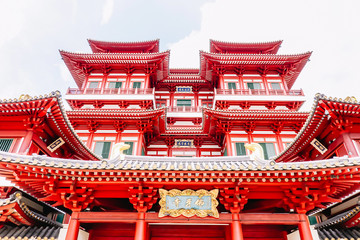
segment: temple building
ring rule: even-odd
[[[59,52],[78,88],[69,88],[64,97],[71,109],[66,109],[59,91],[35,97],[24,94],[16,99],[0,100],[0,174],[16,186],[0,187],[0,239],[25,239],[154,240],[275,240],[360,239],[360,171],[360,105],[354,96],[339,100],[316,94],[311,112],[298,111],[305,101],[304,91],[292,87],[311,56],[311,52],[289,55],[277,54],[282,41],[259,43],[233,43],[210,40],[210,52],[200,51],[200,69],[171,69],[169,65],[170,51],[159,52],[159,40],[140,42],[109,42],[88,40],[92,53]]]

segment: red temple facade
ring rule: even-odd
[[[64,98],[72,109],[65,110],[59,91],[37,97],[23,95],[18,99],[0,100],[0,174],[40,201],[58,208],[66,213],[62,223],[69,223],[66,239],[78,239],[79,229],[88,233],[88,239],[126,239],[147,240],[180,239],[249,240],[254,239],[273,240],[300,239],[293,236],[298,233],[301,239],[360,238],[358,226],[360,214],[356,199],[359,189],[360,141],[360,106],[354,97],[332,99],[320,94],[316,95],[310,112],[298,111],[305,100],[303,90],[291,89],[312,53],[289,55],[276,54],[283,41],[260,43],[230,43],[210,40],[210,52],[200,52],[200,69],[169,69],[170,52],[159,52],[159,40],[129,43],[88,40],[92,53],[76,53],[59,51],[78,88],[69,88]],[[4,219],[0,237],[22,236],[21,230],[31,232],[21,222],[11,231],[13,222]],[[62,225],[44,219],[53,239]],[[56,209],[42,214],[43,219],[57,215]],[[309,224],[308,215],[312,215],[311,222],[318,222],[313,231]],[[38,227],[41,223],[28,221],[28,226]],[[28,206],[36,211],[35,203]],[[9,198],[10,194],[3,194],[2,198]]]

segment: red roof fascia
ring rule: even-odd
[[[270,42],[256,43],[246,43],[226,42],[218,41],[214,40],[210,40],[210,52],[213,53],[228,53],[249,54],[276,54],[278,51],[283,41],[282,40]]]
[[[113,120],[115,119],[117,120],[122,119],[127,120],[134,119],[132,120],[143,119],[150,119],[158,117],[163,114],[165,114],[165,108],[159,108],[161,109],[151,110],[104,110],[106,109],[100,110],[93,110],[83,109],[85,110],[79,109],[81,110],[67,111],[66,113],[70,120],[80,119],[84,120],[85,119],[109,119]]]
[[[257,120],[281,120],[279,119],[288,120],[301,120],[305,121],[308,118],[309,114],[308,112],[281,111],[269,111],[247,110],[241,110],[243,111],[235,110],[216,110],[205,108],[204,109],[204,114],[215,117],[219,119],[238,120],[236,119]]]
[[[170,75],[174,74],[187,75],[199,75],[199,69],[186,69],[177,68],[173,69],[170,69]]]
[[[293,55],[283,55],[261,54],[221,54],[209,53],[200,51],[201,71],[201,76],[208,80],[211,80],[211,75],[212,69],[209,68],[211,64],[215,64],[219,66],[241,66],[245,68],[250,68],[256,66],[263,67],[263,66],[280,68],[283,67],[288,67],[284,74],[284,78],[290,90],[298,76],[307,62],[312,53],[308,52],[303,54]]]
[[[158,53],[159,51],[159,39],[147,41],[139,42],[116,42],[100,41],[88,39],[88,42],[94,54],[95,53]]]
[[[281,153],[277,156],[274,160],[278,162],[295,161],[297,160],[297,154],[308,147],[313,139],[320,135],[325,128],[329,126],[330,122],[330,118],[347,117],[353,117],[360,118],[360,104],[351,100],[347,101],[343,101],[342,99],[332,99],[320,94],[316,94],[313,109],[310,113],[308,118],[306,122],[292,143]]]
[[[65,63],[73,77],[78,87],[81,88],[82,84],[87,76],[90,72],[86,73],[87,67],[89,71],[96,68],[101,68],[101,69],[105,66],[113,67],[116,66],[129,66],[127,65],[136,66],[145,66],[149,64],[160,63],[158,74],[161,79],[168,76],[168,69],[169,51],[160,53],[110,53],[106,54],[102,53],[85,54],[81,53],[75,53],[60,51],[60,53]]]

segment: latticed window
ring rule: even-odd
[[[248,89],[261,89],[261,84],[259,83],[247,83]]]
[[[133,88],[141,88],[141,82],[133,82]]]
[[[98,155],[102,156],[102,158],[106,159],[110,158],[109,157],[111,142],[100,142],[100,141],[95,143],[95,147],[94,152]]]
[[[271,88],[275,90],[280,90],[281,89],[280,84],[281,83],[271,83]]]
[[[7,152],[9,151],[11,146],[13,142],[13,139],[0,139],[0,151],[4,151]]]
[[[264,153],[264,158],[267,159],[276,155],[274,143],[258,143],[262,146]]]
[[[236,83],[234,82],[229,82],[228,85],[228,89],[236,89]]]
[[[93,89],[94,88],[98,88],[99,82],[90,82],[89,84],[89,88]]]
[[[191,100],[183,99],[178,99],[177,102],[177,106],[191,106]]]
[[[235,143],[236,148],[236,152],[237,156],[241,156],[246,155],[246,150],[244,145],[246,144],[242,143]]]
[[[109,82],[109,88],[115,88],[116,89],[121,88],[122,84],[122,82]]]

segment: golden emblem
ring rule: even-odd
[[[159,217],[171,216],[172,217],[177,217],[181,215],[188,217],[198,216],[203,218],[209,216],[216,218],[219,218],[219,214],[217,210],[218,202],[216,199],[218,195],[218,189],[216,189],[209,191],[203,189],[195,191],[190,189],[187,189],[183,191],[177,189],[173,189],[168,191],[164,189],[159,189],[159,193],[161,198],[159,204],[161,208],[159,212]]]

